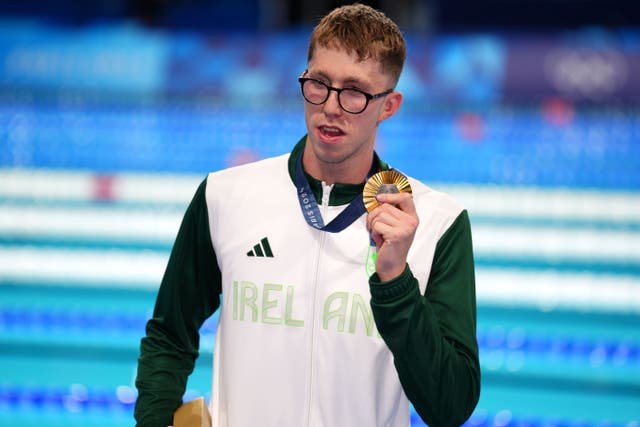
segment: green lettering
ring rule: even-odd
[[[269,293],[272,291],[282,291],[282,284],[273,284],[265,283],[263,288],[262,309],[262,322],[270,324],[282,324],[282,318],[278,317],[273,317],[269,316],[268,311],[273,308],[277,307],[278,303],[278,299],[269,299]]]
[[[245,307],[249,307],[251,311],[251,317],[253,322],[256,322],[258,319],[258,308],[256,302],[258,294],[257,286],[253,283],[248,281],[242,281],[240,287],[241,285],[240,298],[241,296],[240,305],[241,310],[240,315],[240,320],[244,320],[245,316]]]
[[[365,261],[365,270],[367,277],[371,277],[376,271],[377,251],[376,247],[370,245],[368,246],[367,255]]]
[[[338,321],[337,329],[340,333],[344,331],[345,320],[349,294],[346,292],[335,292],[328,297],[325,302],[323,312],[323,326],[325,330],[328,328],[328,323],[332,318],[337,317]],[[332,311],[331,307],[335,299],[338,301],[338,307]]]
[[[233,289],[233,319],[236,320],[238,319],[238,282],[234,280]]]
[[[302,327],[304,326],[304,320],[294,319],[292,318],[292,314],[294,294],[294,286],[287,286],[287,291],[285,311],[285,315],[284,324],[289,326]]]
[[[365,324],[366,332],[367,336],[371,336],[375,329],[375,322],[373,316],[372,311],[369,305],[365,300],[360,294],[354,294],[353,299],[350,319],[349,332],[351,333],[355,333],[358,316],[358,311],[360,311]]]

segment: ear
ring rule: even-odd
[[[394,91],[389,94],[385,97],[383,107],[381,110],[377,120],[377,124],[379,124],[383,121],[393,116],[399,109],[402,103],[403,97],[402,93],[398,91]]]

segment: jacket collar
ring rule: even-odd
[[[329,205],[334,206],[343,205],[348,203],[356,197],[362,195],[364,187],[364,182],[360,184],[355,184],[335,183],[332,189],[329,199]],[[307,135],[304,135],[295,146],[291,152],[288,161],[288,169],[291,180],[294,182],[295,170],[297,157],[304,151]],[[305,175],[317,201],[322,200],[322,182],[312,176],[305,171]],[[374,157],[373,162],[378,164],[379,170],[389,170],[389,165],[381,160],[374,150]]]

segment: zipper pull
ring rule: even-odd
[[[324,206],[328,206],[330,194],[332,189],[333,185],[326,185],[324,181],[322,183],[322,205]]]

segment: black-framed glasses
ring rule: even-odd
[[[302,95],[307,102],[316,105],[320,105],[326,102],[330,95],[331,91],[336,91],[339,105],[345,111],[352,114],[358,114],[363,112],[367,107],[370,101],[387,95],[393,91],[393,88],[377,94],[371,94],[355,88],[338,88],[332,87],[321,81],[313,78],[300,77],[298,80],[301,86]]]

